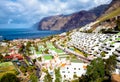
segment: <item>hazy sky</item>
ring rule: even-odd
[[[5,24],[16,23],[21,24],[25,23],[27,24],[31,23],[35,23],[37,22],[44,17],[53,15],[64,14],[68,14],[82,10],[87,10],[91,8],[95,7],[102,4],[107,4],[111,2],[111,0],[0,0],[0,24]]]

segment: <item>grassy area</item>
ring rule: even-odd
[[[112,41],[114,42],[111,42],[111,46],[112,45],[116,42]]]
[[[71,62],[78,63],[82,63],[82,61],[77,59],[71,59]]]
[[[46,60],[51,60],[52,58],[52,56],[50,55],[46,55],[42,57]]]
[[[70,54],[69,57],[70,61],[73,62],[77,63],[81,63],[82,61],[75,56],[76,55]],[[67,58],[68,58],[68,57],[67,56]]]
[[[6,52],[7,50],[7,48],[2,46],[0,46],[0,53]]]
[[[120,38],[116,38],[117,41],[120,41]]]
[[[59,49],[54,49],[55,52],[59,53],[63,53],[63,51]]]
[[[43,51],[37,51],[36,54],[38,54],[38,55],[43,53],[41,52]]]
[[[13,65],[12,62],[4,62],[6,63],[2,63],[1,62],[0,67],[4,67]]]
[[[56,49],[52,43],[48,43],[48,41],[46,44],[48,49],[54,50],[55,52],[59,53],[63,53],[63,51],[59,49]]]
[[[92,32],[96,29],[96,25],[97,26],[102,22],[108,19],[110,19],[114,17],[119,15],[120,13],[120,8],[119,8],[114,11],[110,13],[103,16],[97,20],[98,22],[94,24],[92,28],[88,30],[87,31],[88,34],[90,32],[91,33]]]
[[[119,33],[116,34],[119,35],[120,35],[120,31]]]
[[[74,51],[82,55],[83,57],[84,55],[84,53],[77,49],[74,49]]]
[[[60,59],[65,58],[69,57],[67,56],[69,55],[58,55]]]
[[[61,59],[65,59],[67,57],[63,56],[58,57]]]
[[[101,22],[114,17],[115,16],[119,15],[120,13],[120,8],[118,8],[118,9],[106,15],[99,19],[100,23]]]
[[[5,63],[1,63],[0,66],[0,77],[1,77],[6,73],[12,73],[16,74],[16,69],[13,64],[12,62],[3,62]]]

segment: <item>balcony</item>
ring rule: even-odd
[[[115,58],[118,59],[116,60],[120,62],[120,57]]]
[[[119,51],[117,52],[120,52],[120,48],[119,48],[115,50]]]
[[[120,53],[116,51],[112,53],[116,55],[116,56],[120,56]]]
[[[109,51],[111,51],[111,48],[105,48]]]
[[[113,48],[114,46],[115,45],[111,45],[109,46]]]

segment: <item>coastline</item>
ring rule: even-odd
[[[8,40],[21,39],[34,39],[47,37],[53,35],[59,34],[65,32],[63,31],[43,31],[28,29],[23,30],[21,29],[8,30],[10,29],[6,30],[0,30],[0,37],[1,35],[0,40]],[[2,37],[2,38],[1,39],[1,37]]]

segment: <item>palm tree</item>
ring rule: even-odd
[[[56,68],[58,69],[55,69],[55,79],[56,77],[55,82],[61,82],[62,80],[62,78],[60,72],[60,68]]]

